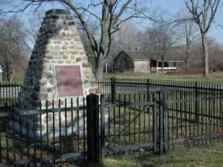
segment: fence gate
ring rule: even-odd
[[[125,93],[127,94],[120,93],[116,93],[114,100],[114,95],[104,96],[101,99],[100,116],[102,124],[101,136],[103,136],[102,145],[103,143],[103,151],[104,155],[124,154],[128,153],[139,152],[143,152],[154,151],[160,153],[167,151],[168,147],[167,110],[165,110],[165,93],[161,93],[160,91],[149,92],[141,93]]]

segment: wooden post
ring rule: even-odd
[[[162,154],[167,152],[169,148],[169,143],[168,138],[169,140],[168,134],[169,136],[168,117],[168,110],[166,101],[167,97],[167,94],[165,90],[161,90],[161,91],[159,94],[159,106],[155,107],[154,116],[153,115],[154,123],[154,127],[153,131],[154,139],[154,152],[157,153]]]
[[[115,78],[111,78],[111,100],[112,104],[114,104],[116,99],[116,89],[115,85],[116,79]]]
[[[99,164],[101,161],[102,152],[100,144],[99,127],[99,98],[98,96],[94,94],[91,94],[87,96],[87,153],[88,161],[94,163]]]

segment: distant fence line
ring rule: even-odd
[[[185,89],[185,88],[189,89],[208,90],[218,91],[223,90],[223,82],[211,81],[205,81],[199,80],[201,81],[193,80],[164,80],[148,79],[144,80],[126,79],[120,79],[112,78],[102,81],[100,81],[98,82],[99,86],[100,84],[104,86],[110,85],[111,86],[131,88],[142,88],[138,90],[140,90],[143,88],[149,87],[150,86],[153,88],[166,88],[167,90],[178,89]]]
[[[22,85],[21,83],[11,82],[0,82],[0,111],[7,110],[3,108],[6,106],[15,106],[16,102],[17,102],[19,93],[21,89]]]
[[[106,80],[99,82],[98,83],[98,87],[101,94],[111,94],[112,99],[114,99],[116,95],[116,94],[125,93],[143,93],[148,92],[146,93],[163,90],[170,92],[182,91],[185,92],[190,93],[194,95],[197,100],[201,94],[203,94],[202,98],[209,98],[215,99],[219,98],[219,99],[223,98],[222,91],[223,93],[223,83],[208,81],[187,81],[165,80],[152,80],[154,79],[141,80],[119,79],[111,78],[110,80]],[[198,100],[195,101],[198,102]]]
[[[114,92],[116,91],[126,93],[137,92],[141,92],[148,91],[149,88],[151,91],[156,90],[154,91],[159,90],[163,88],[170,91],[173,90],[188,89],[188,91],[223,91],[223,83],[212,81],[193,81],[167,80],[162,80],[148,79],[144,80],[126,79],[119,79],[113,78],[105,80],[96,82],[93,83],[98,85],[98,87],[99,93],[103,93],[102,94]],[[19,83],[11,81],[12,82],[0,82],[0,104],[3,104],[5,99],[14,99],[12,100],[7,100],[7,102],[12,102],[12,104],[14,103],[17,98],[22,86],[23,86],[22,83]]]

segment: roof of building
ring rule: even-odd
[[[146,53],[137,51],[133,52],[130,52],[122,50],[121,52],[125,52],[126,53],[135,61],[140,61],[154,59],[152,60],[157,60],[157,61],[161,60],[161,57],[159,56],[155,53]],[[165,57],[165,61],[180,62],[184,61],[183,60],[182,52],[182,48],[175,47],[171,49],[167,52],[167,53]]]
[[[51,9],[47,11],[46,14],[47,15],[54,14],[58,15],[56,14],[69,14],[69,11],[64,9]]]

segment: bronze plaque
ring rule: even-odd
[[[63,65],[65,66],[60,65],[55,67],[56,69],[56,73],[57,85],[58,93],[60,97],[73,96],[83,96],[83,92],[81,76],[81,70],[79,65]]]

